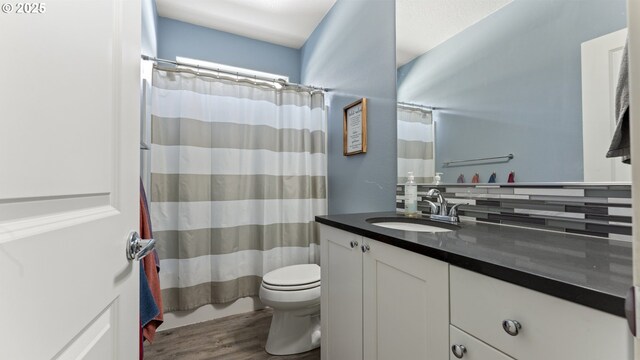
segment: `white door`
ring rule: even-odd
[[[353,360],[363,359],[362,333],[362,253],[360,249],[361,237],[351,233],[323,225],[321,225],[321,276],[322,280],[321,297],[321,359],[326,360],[334,360],[338,359]]]
[[[0,14],[0,352],[0,359],[22,360],[63,359],[137,359],[139,338],[138,295],[139,264],[125,259],[125,243],[129,230],[138,230],[139,133],[140,5],[138,1],[118,0],[50,0],[38,7],[19,8],[19,3],[5,1]]]
[[[369,360],[406,359],[447,359],[449,351],[449,267],[447,263],[376,241],[364,238],[366,249],[363,259],[363,297],[364,359]]]
[[[616,126],[615,109],[615,94],[623,51],[628,31],[624,29],[583,43],[581,52],[582,72],[583,143],[584,182],[592,182],[631,181],[631,166],[622,163],[620,158],[605,158]]]
[[[638,124],[640,120],[640,21],[640,1],[628,1],[629,46],[629,57],[630,77],[629,81],[630,89],[630,124]],[[633,165],[633,170],[632,195],[633,221],[633,281],[636,288],[640,287],[640,220],[640,191],[636,191],[640,185],[640,166]],[[632,126],[630,127],[631,133],[631,147],[632,159],[640,159],[640,126]],[[634,359],[640,359],[640,336],[636,335],[634,338]],[[636,324],[640,323],[640,296],[636,296]]]

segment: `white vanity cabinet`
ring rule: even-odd
[[[448,264],[431,258],[330,227],[321,225],[322,310],[322,360],[345,359],[351,360],[422,359],[448,359],[449,313]]]
[[[321,243],[322,296],[321,300],[322,338],[321,356],[323,360],[389,360],[393,359],[430,360],[450,359],[487,360],[631,360],[633,355],[632,340],[624,318],[620,317],[463,269],[435,259],[325,225],[320,225]]]
[[[612,359],[621,360],[632,359],[632,347],[631,338],[624,318],[613,315],[492,278],[450,265],[450,308],[452,325],[515,359],[524,360],[557,359],[596,360]]]

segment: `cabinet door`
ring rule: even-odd
[[[418,360],[445,359],[449,358],[449,312],[448,265],[449,264],[379,242],[363,238],[364,243],[370,247],[363,256],[364,332],[364,358],[368,360],[407,359]]]
[[[326,226],[321,225],[320,231],[321,237],[321,327],[322,331],[321,344],[321,359],[326,360],[334,360],[338,359],[359,360],[363,359],[362,350],[362,253],[359,246],[363,239],[357,235]]]
[[[464,359],[467,360],[512,360],[514,359],[506,355],[475,338],[455,327],[451,325],[450,330],[450,360]],[[458,356],[454,352],[453,346],[457,346]],[[460,355],[461,347],[464,347],[464,352]]]

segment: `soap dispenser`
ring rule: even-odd
[[[413,172],[408,172],[408,180],[405,184],[405,216],[412,217],[417,217],[417,184],[416,184]]]
[[[440,185],[443,173],[440,173],[436,172],[434,178],[434,184],[436,185]]]

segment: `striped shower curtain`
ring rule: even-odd
[[[422,109],[415,107],[411,107],[398,104],[397,109],[397,141],[398,161],[397,165],[398,173],[398,183],[403,185],[407,180],[407,172],[413,171],[416,183],[432,183],[435,172],[434,139],[434,126],[431,110]]]
[[[186,71],[154,69],[151,108],[152,123],[151,166],[151,212],[161,265],[160,277],[165,311],[187,310],[211,303],[227,303],[242,297],[257,296],[262,276],[269,271],[288,265],[319,262],[318,230],[313,217],[326,213],[326,114],[323,94],[289,88],[279,89],[246,81],[202,76]]]

